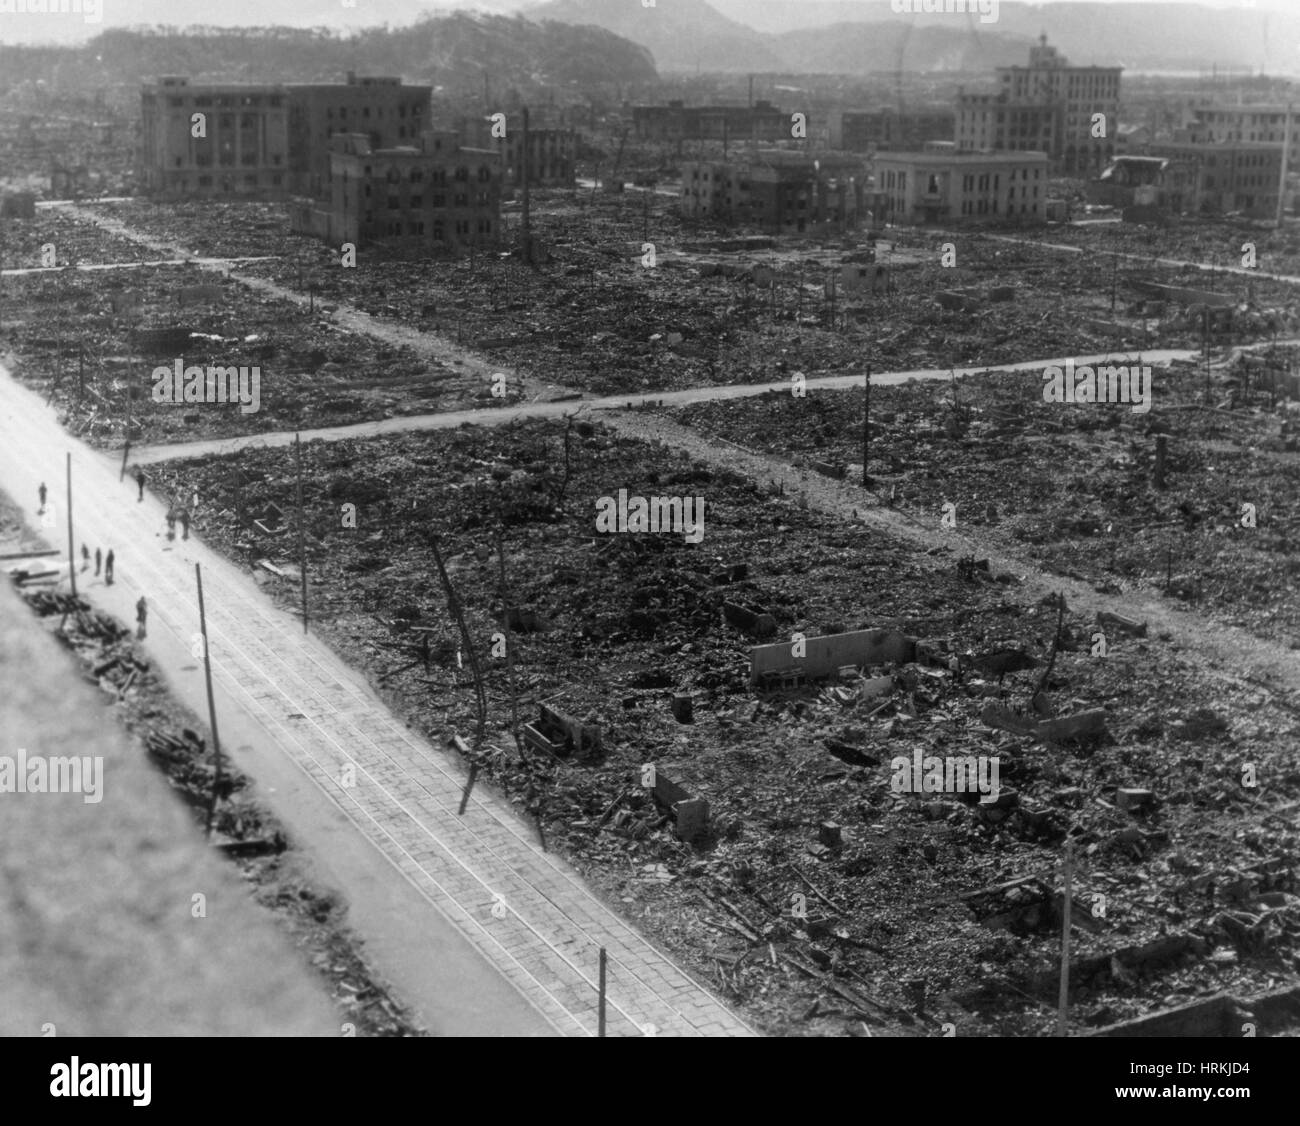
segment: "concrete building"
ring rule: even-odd
[[[360,77],[349,71],[345,84],[304,84],[288,86],[291,186],[294,193],[320,199],[330,196],[331,137],[342,134],[365,134],[374,150],[417,144],[419,136],[430,127],[431,86],[405,86],[398,77]]]
[[[331,160],[331,202],[328,212],[302,204],[293,210],[292,225],[295,230],[324,237],[332,244],[381,245],[396,253],[460,253],[471,247],[490,248],[499,245],[502,174],[500,154],[489,150],[461,147],[457,133],[429,131],[417,138],[417,145],[374,150],[365,134],[335,135]]]
[[[1189,107],[1189,121],[1176,139],[1196,143],[1228,144],[1232,143],[1283,144],[1287,134],[1288,107],[1280,104],[1241,104],[1231,105],[1208,102]],[[1291,147],[1288,159],[1288,171],[1300,171],[1300,114],[1291,113],[1289,129]]]
[[[375,149],[411,144],[429,127],[431,87],[402,85],[400,78],[359,78],[350,72],[344,84],[250,86],[246,85],[192,86],[186,78],[166,78],[142,91],[143,142],[140,181],[147,193],[164,198],[249,196],[260,198],[282,198],[294,193],[321,200],[329,196],[331,137],[347,133],[363,133]],[[194,137],[193,114],[202,112],[204,137]]]
[[[751,106],[710,106],[688,107],[679,99],[662,106],[637,106],[632,109],[632,119],[636,137],[641,140],[666,141],[700,140],[731,141],[754,140],[770,143],[791,139],[792,115],[783,112],[766,100],[758,100]]]
[[[830,115],[829,142],[831,148],[856,152],[873,152],[879,149],[917,150],[930,141],[954,140],[955,131],[955,113],[950,107],[899,113],[889,107],[876,110],[846,110]]]
[[[730,162],[686,162],[682,167],[681,213],[685,217],[751,226],[773,234],[822,234],[858,226],[865,214],[866,176],[862,163],[824,156],[816,160],[798,153],[775,151],[742,156]]]
[[[576,180],[577,133],[574,129],[551,125],[533,115],[527,135],[528,163],[528,181],[531,187],[572,187]],[[508,187],[520,188],[524,181],[523,151],[525,142],[521,113],[507,114],[506,137],[492,137],[493,123],[490,116],[463,120],[461,126],[461,135],[469,145],[498,152],[501,156],[504,181]]]
[[[881,152],[873,160],[875,187],[889,196],[890,220],[897,224],[1036,224],[1045,221],[1046,183],[1049,158],[1042,152],[978,153],[956,151],[955,147],[932,143],[927,151],[909,153]]]
[[[1248,218],[1271,219],[1276,216],[1283,147],[1279,144],[1245,143],[1210,144],[1206,143],[1170,142],[1148,146],[1149,155],[1170,157],[1190,163],[1195,166],[1195,193],[1186,210],[1215,214],[1240,213]]]
[[[138,179],[147,193],[163,198],[245,196],[268,199],[287,195],[289,188],[289,113],[287,88],[281,85],[245,86],[217,85],[192,86],[186,78],[169,77],[142,90],[142,161]],[[200,131],[195,125],[194,114],[202,114]]]
[[[1115,155],[1122,67],[1072,67],[1043,36],[1030,53],[1029,66],[997,68],[998,88],[991,92],[958,92],[956,138],[959,149],[974,151],[1040,151],[1048,154],[1054,165],[1069,173],[1092,172],[1097,175]],[[1106,136],[1100,139],[1092,135],[1095,114],[1105,115]]]

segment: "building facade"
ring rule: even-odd
[[[952,109],[937,109],[902,112],[883,108],[878,110],[846,110],[833,114],[830,119],[829,142],[832,148],[855,152],[873,152],[879,149],[914,151],[931,141],[953,140],[955,133],[955,115]]]
[[[972,151],[1039,151],[1047,153],[1054,165],[1068,173],[1098,173],[1113,159],[1118,125],[1121,67],[1072,67],[1043,36],[1030,53],[1029,66],[997,68],[998,85],[995,92],[958,93],[956,117],[956,142],[960,149]],[[1094,117],[1099,114],[1104,118],[1105,137],[1094,136]]]
[[[394,251],[416,253],[462,253],[470,248],[487,249],[499,246],[502,175],[500,154],[490,150],[461,147],[457,133],[429,131],[417,139],[417,145],[374,150],[365,134],[335,135],[331,157],[331,203],[323,233],[332,244],[382,245]],[[305,229],[312,216],[295,218],[295,227]]]
[[[166,78],[142,90],[142,164],[138,175],[147,193],[162,198],[245,196],[255,198],[275,198],[287,195],[290,187],[288,89],[283,86],[190,85],[186,78]]]
[[[974,153],[957,151],[954,147],[934,145],[930,151],[907,153],[878,153],[873,162],[875,186],[888,197],[890,222],[903,225],[1036,224],[1045,221],[1048,157],[1042,152]]]
[[[766,100],[758,100],[751,106],[710,106],[688,107],[679,99],[662,106],[637,106],[632,109],[632,119],[636,137],[641,140],[674,142],[686,140],[742,141],[753,140],[769,143],[792,139],[792,115],[783,112]]]
[[[527,136],[528,166],[528,184],[533,187],[572,187],[576,181],[577,132],[572,129],[531,121]],[[523,186],[525,169],[523,159],[525,140],[521,113],[507,114],[506,137],[493,137],[493,122],[491,116],[464,120],[460,130],[467,144],[496,151],[501,155],[503,176],[507,187],[519,188]]]
[[[142,90],[142,162],[139,174],[144,191],[161,198],[228,197],[284,198],[294,193],[324,200],[329,196],[331,137],[355,132],[367,136],[373,149],[415,144],[429,125],[431,87],[403,85],[398,78],[361,78],[349,73],[346,84],[253,86],[247,85],[193,86],[184,78],[167,78]],[[195,129],[194,114],[203,114],[202,129]]]
[[[817,160],[795,153],[771,152],[724,162],[686,162],[682,167],[681,214],[685,217],[758,228],[766,233],[790,235],[814,235],[857,227],[866,213],[866,176],[863,164],[824,157]]]
[[[1281,144],[1241,143],[1211,144],[1207,143],[1173,142],[1148,146],[1151,155],[1168,157],[1193,165],[1195,169],[1195,191],[1184,210],[1215,214],[1239,213],[1251,219],[1271,219],[1276,216],[1281,175],[1282,148]]]
[[[398,77],[359,77],[349,71],[345,84],[289,85],[289,106],[291,187],[294,193],[320,199],[330,194],[331,137],[343,134],[365,134],[374,150],[418,144],[420,135],[430,127],[431,86],[405,86]]]
[[[1191,106],[1183,139],[1193,143],[1250,143],[1283,145],[1289,130],[1290,136],[1288,171],[1300,171],[1300,115],[1289,111],[1287,106],[1278,104],[1250,104],[1228,105],[1212,103]]]

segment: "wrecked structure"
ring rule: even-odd
[[[502,172],[500,154],[489,150],[462,147],[456,133],[429,131],[420,136],[418,145],[373,149],[366,134],[335,135],[331,157],[331,195],[329,209],[300,202],[291,211],[291,229],[336,243],[351,242],[358,246],[382,244],[394,250],[460,252],[470,247],[485,248],[497,245],[500,235]]]
[[[685,217],[753,226],[774,234],[822,233],[857,228],[866,213],[866,178],[864,166],[852,159],[815,158],[777,150],[720,162],[686,162],[682,167],[681,213]]]

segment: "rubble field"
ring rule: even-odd
[[[1279,353],[1153,368],[1152,410],[1141,414],[1128,405],[1044,403],[1042,372],[987,372],[953,381],[914,382],[871,389],[870,470],[877,498],[942,533],[943,504],[956,505],[955,547],[964,529],[1049,571],[1088,581],[1104,592],[1153,591],[1261,636],[1300,648],[1300,602],[1293,548],[1300,519],[1299,391],[1293,350]],[[819,389],[800,398],[790,393],[689,405],[668,414],[705,434],[785,457],[829,475],[861,480],[864,392]],[[1159,437],[1166,441],[1165,488],[1154,482]]]
[[[863,525],[843,524],[742,477],[576,418],[305,446],[305,531],[314,627],[416,727],[441,740],[454,729],[485,783],[501,788],[609,901],[769,1034],[942,1035],[1049,1034],[1055,1018],[1066,841],[1072,852],[1072,1024],[1081,1031],[1228,989],[1240,997],[1292,981],[1299,966],[1300,900],[1295,894],[1298,700],[1208,669],[1207,655],[1173,649],[1167,636],[1113,636],[1107,657],[1092,657],[1086,640],[1094,625],[1052,597],[1036,604],[1014,577],[917,551]],[[154,467],[162,488],[208,497],[198,534],[242,563],[287,608],[298,599],[293,450],[263,449]],[[879,629],[893,657],[816,682],[750,686],[751,646],[864,628]],[[598,499],[628,494],[705,497],[704,540],[689,544],[682,533],[597,534]],[[996,757],[1002,790],[990,804],[969,793],[902,792],[896,756]],[[708,801],[707,830],[686,842],[682,808],[644,786],[648,762],[666,787]],[[439,573],[435,545],[464,614],[468,654]],[[481,670],[486,708],[479,740],[474,666]],[[568,741],[547,727],[543,704],[570,725]]]
[[[533,233],[550,258],[535,269],[508,252],[455,261],[381,260],[361,250],[356,269],[341,268],[337,250],[289,233],[286,208],[270,204],[177,205],[107,204],[97,209],[147,234],[204,254],[276,256],[276,262],[248,262],[238,273],[260,278],[463,344],[522,377],[511,393],[526,397],[531,380],[607,395],[775,380],[797,371],[812,375],[857,371],[870,363],[876,371],[1005,363],[1041,356],[1136,348],[1197,347],[1204,335],[1197,310],[1142,298],[1130,284],[1135,278],[1190,288],[1206,288],[1207,276],[1192,268],[1139,268],[1101,254],[1063,261],[1060,251],[971,234],[952,236],[894,230],[888,243],[859,231],[842,243],[783,243],[783,249],[734,250],[735,233],[683,223],[666,198],[644,193],[534,192]],[[1230,339],[1241,343],[1300,328],[1286,283],[1237,279],[1229,292],[1241,292]],[[887,266],[893,281],[874,292],[827,288],[846,254]],[[941,265],[946,242],[956,246],[956,267]],[[655,267],[642,265],[646,242],[655,244]],[[517,235],[517,211],[507,221]]]
[[[126,436],[129,397],[131,442],[138,444],[168,443],[334,425],[459,408],[491,395],[485,382],[417,353],[414,349],[342,327],[319,305],[315,315],[187,264],[97,272],[61,270],[4,279],[6,341],[14,354],[10,368],[18,379],[56,402],[70,432],[101,448],[120,449]],[[156,367],[174,368],[178,359],[185,365],[258,368],[257,410],[244,413],[232,388],[227,403],[160,403],[153,400]],[[183,287],[210,287],[211,300],[181,308],[177,296]]]
[[[255,786],[226,756],[223,760],[223,779],[211,843],[239,867],[257,902],[268,909],[306,961],[316,969],[342,1020],[352,1022],[361,1036],[402,1036],[423,1034],[368,965],[359,940],[347,929],[345,904],[313,878],[310,865],[256,794]],[[206,725],[172,699],[167,686],[124,624],[85,601],[34,582],[19,584],[23,597],[51,634],[75,656],[86,680],[102,689],[114,717],[162,772],[201,827],[205,827],[215,768]],[[27,530],[10,498],[0,494],[0,551],[42,551],[47,545]]]

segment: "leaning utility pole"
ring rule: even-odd
[[[868,364],[864,384],[864,416],[862,442],[863,465],[862,478],[864,488],[870,484],[870,478],[868,472],[869,450],[870,381],[871,368]]]
[[[475,755],[480,754],[485,734],[487,700],[475,647],[468,630],[460,601],[455,592],[448,575],[440,552],[438,536],[430,535],[430,543],[448,603],[449,610],[456,620],[462,639],[465,652],[468,656],[475,685],[477,704],[477,727],[475,743]]]
[[[207,836],[211,836],[217,798],[222,778],[222,762],[216,717],[212,683],[211,669],[201,573],[201,565],[196,562],[195,568],[203,652],[206,690],[209,714],[209,723],[213,741],[214,761],[213,786],[209,801],[206,830]]]

